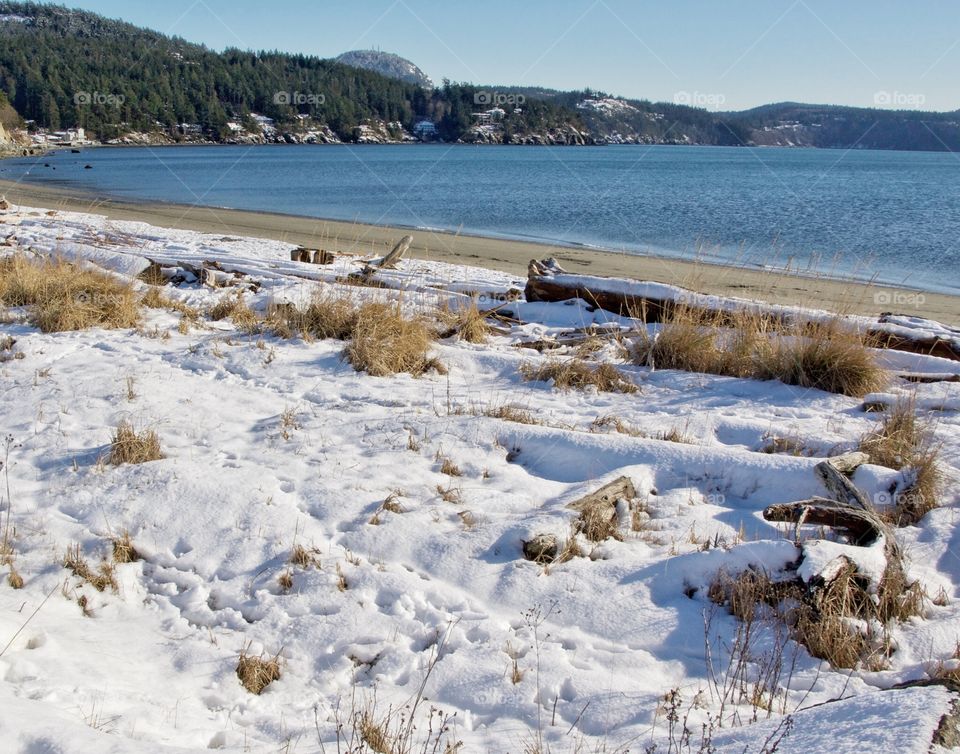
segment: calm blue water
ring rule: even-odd
[[[389,146],[264,146],[97,149],[0,162],[0,178],[41,182],[131,200],[154,200],[279,212],[361,222],[459,230],[466,233],[589,245],[627,253],[673,255],[848,275],[930,290],[960,292],[960,157],[947,153],[676,147],[672,146],[575,148],[425,145]]]

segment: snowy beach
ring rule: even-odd
[[[0,314],[1,425],[0,511],[22,588],[0,587],[0,740],[17,752],[380,751],[367,738],[337,745],[365,720],[388,728],[414,717],[405,752],[682,751],[762,752],[928,751],[957,697],[942,685],[894,689],[897,684],[957,673],[960,616],[957,511],[960,468],[960,381],[907,382],[896,373],[949,376],[960,372],[958,361],[897,351],[873,352],[890,377],[883,389],[857,398],[780,382],[637,365],[609,333],[658,329],[580,302],[529,302],[523,299],[527,260],[553,254],[571,271],[704,286],[702,292],[877,315],[874,287],[519,243],[417,232],[412,257],[363,286],[356,275],[402,234],[394,229],[227,211],[109,203],[75,213],[83,198],[3,185],[9,200],[32,196],[47,210],[13,205],[0,213],[0,258],[58,259],[114,277],[144,297],[159,289],[167,304],[142,309],[137,327],[43,332],[25,306],[5,304]],[[863,629],[884,646],[855,668],[835,669],[793,640],[775,620],[758,620],[744,641],[741,620],[710,596],[719,577],[752,568],[780,580],[813,580],[847,557],[869,581],[884,547],[841,544],[811,526],[797,546],[794,527],[764,520],[765,507],[827,495],[815,468],[827,458],[856,450],[897,403],[908,400],[930,428],[944,477],[938,506],[914,524],[895,528],[908,582],[922,586],[921,608],[907,620]],[[500,307],[484,342],[469,342],[452,328],[429,348],[442,369],[374,377],[347,360],[343,339],[288,336],[209,311],[239,298],[257,316],[306,305],[318,295],[396,304],[412,314]],[[615,365],[625,383],[613,391],[566,389],[528,376],[555,358]],[[594,542],[570,504],[625,476],[635,495],[614,501],[611,535]],[[112,433],[122,422],[156,433],[162,458],[142,464],[110,463]],[[850,479],[864,496],[880,507],[907,484],[906,472],[862,461]],[[257,695],[242,686],[236,671],[241,654],[276,661],[279,675]],[[551,535],[570,555],[540,563],[524,557],[524,542]],[[922,316],[951,325],[958,317],[956,298],[928,294]],[[64,561],[74,547],[94,572],[108,562],[114,583],[102,589]],[[339,252],[330,266],[290,261],[298,244]],[[125,531],[140,557],[118,562],[115,547]],[[563,338],[586,333],[595,339],[564,347]]]

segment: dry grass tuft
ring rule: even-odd
[[[443,457],[441,465],[440,472],[446,475],[454,477],[458,477],[462,476],[462,470],[448,457]]]
[[[647,437],[648,435],[638,428],[634,427],[626,422],[620,417],[614,414],[604,414],[596,417],[589,426],[588,430],[593,433],[606,432],[609,428],[618,433],[634,437]]]
[[[695,440],[690,436],[684,433],[684,431],[676,427],[671,427],[670,429],[656,433],[655,438],[664,441],[683,444],[696,444]]]
[[[138,275],[138,278],[149,285],[155,287],[162,287],[168,284],[168,280],[163,274],[161,264],[152,263],[148,268]]]
[[[619,529],[619,519],[616,509],[604,502],[584,507],[574,525],[574,533],[582,533],[590,542],[602,542],[611,538],[622,541],[623,537]]]
[[[387,497],[381,505],[381,509],[396,514],[401,514],[405,512],[405,510],[399,501],[403,494],[400,490],[395,490]]]
[[[653,336],[644,331],[633,345],[633,363],[650,367],[760,379],[778,379],[787,384],[858,397],[882,388],[888,380],[887,374],[877,363],[864,338],[837,318],[831,320],[801,325],[786,325],[752,312],[727,312],[705,313],[679,306]]]
[[[251,693],[260,695],[269,684],[281,678],[281,666],[279,653],[273,657],[266,657],[262,654],[258,656],[251,656],[246,649],[241,652],[236,669],[236,673],[243,687]]]
[[[574,532],[572,530],[570,535],[564,542],[554,563],[565,563],[575,558],[584,557],[585,553],[578,541]]]
[[[8,585],[12,588],[16,590],[22,589],[24,585],[24,580],[11,562],[10,567],[10,571],[8,575]]]
[[[501,405],[499,406],[485,408],[482,412],[484,416],[527,425],[536,425],[543,424],[529,410],[511,405]]]
[[[159,437],[154,430],[144,430],[138,434],[131,422],[124,420],[118,426],[113,436],[107,462],[113,465],[119,465],[127,463],[136,464],[160,460],[164,458],[161,451]]]
[[[210,318],[215,321],[230,318],[239,330],[250,333],[254,333],[258,331],[260,324],[260,319],[254,310],[244,300],[242,291],[236,291],[235,293],[222,297],[209,311]]]
[[[855,397],[860,397],[883,388],[889,380],[885,370],[877,364],[876,359],[862,336],[848,328],[844,327],[836,320],[811,325],[801,334],[776,337],[769,347],[761,350],[756,376],[769,379],[778,379],[786,384],[819,389],[829,392]]]
[[[726,356],[718,341],[719,337],[718,322],[705,319],[703,315],[684,307],[678,307],[667,321],[662,323],[657,334],[653,337],[644,329],[634,345],[633,352],[634,363],[659,369],[674,369],[694,372],[726,374],[733,369],[732,360]]]
[[[525,674],[525,671],[520,668],[518,662],[518,658],[514,657],[512,659],[512,666],[510,670],[510,679],[512,684],[516,685],[522,682]]]
[[[313,567],[320,569],[321,565],[318,557],[319,553],[315,548],[309,550],[302,545],[298,543],[293,546],[288,562],[293,565],[306,569]]]
[[[139,561],[143,559],[142,555],[136,548],[132,541],[130,534],[125,531],[121,536],[111,540],[113,561],[118,564],[124,564]]]
[[[602,392],[636,393],[639,388],[631,382],[613,365],[606,363],[599,364],[595,367],[580,359],[571,359],[567,360],[551,359],[539,365],[526,364],[521,367],[521,374],[527,381],[553,381],[554,386],[562,390],[571,389],[583,389],[591,386]]]
[[[74,331],[92,327],[117,328],[135,328],[140,318],[139,304],[132,287],[107,273],[74,265],[62,260],[30,259],[20,255],[0,259],[0,303],[4,306],[24,306],[30,308],[32,322],[44,332]]]
[[[281,437],[286,441],[290,440],[295,432],[301,429],[297,411],[293,408],[288,407],[281,413],[279,421],[280,433]]]
[[[357,731],[362,742],[373,752],[380,754],[394,754],[392,742],[392,737],[389,732],[387,721],[380,721],[376,720],[371,710],[365,709],[357,715]]]
[[[318,293],[305,308],[298,308],[290,304],[274,307],[268,312],[267,323],[279,337],[288,338],[298,335],[307,339],[334,339],[345,340],[350,337],[358,317],[358,307],[351,298],[344,296],[335,296],[325,293]]]
[[[879,427],[860,439],[859,449],[870,457],[871,463],[902,471],[912,481],[907,488],[897,493],[894,500],[894,510],[890,517],[896,525],[903,526],[915,524],[938,505],[938,498],[943,478],[939,463],[939,448],[933,443],[931,428],[917,418],[915,400],[905,400],[899,402],[886,413]]]
[[[611,429],[617,433],[639,438],[655,439],[670,442],[686,444],[696,444],[696,440],[677,427],[672,427],[668,430],[661,431],[651,434],[629,424],[615,414],[607,414],[596,417],[587,428],[589,432],[596,433],[605,432]]]
[[[480,311],[474,301],[469,306],[450,313],[448,319],[450,328],[461,340],[476,344],[486,343],[492,331],[486,319],[486,314]]]
[[[291,591],[294,585],[293,572],[288,569],[281,573],[278,577],[278,584],[283,593],[287,593]]]
[[[357,371],[364,371],[373,376],[386,376],[403,372],[418,376],[430,370],[435,370],[442,374],[446,371],[443,365],[428,355],[436,335],[422,318],[404,316],[399,304],[369,302],[360,307],[351,334],[351,340],[346,350],[347,358]]]
[[[69,548],[61,564],[70,570],[74,575],[90,584],[98,591],[103,592],[108,586],[113,592],[117,592],[119,588],[115,576],[113,564],[107,561],[101,562],[97,571],[93,570],[81,554],[79,544]]]
[[[462,502],[462,495],[460,489],[454,486],[452,482],[445,487],[442,485],[437,485],[436,489],[442,500],[449,503],[458,504]]]

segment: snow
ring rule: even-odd
[[[875,593],[884,575],[886,560],[884,553],[885,541],[881,538],[868,547],[857,547],[827,540],[816,540],[805,544],[803,548],[803,559],[796,572],[804,582],[808,583],[815,578],[820,577],[827,581],[831,580],[849,563],[855,565],[859,574],[867,578],[871,593]]]
[[[615,98],[601,98],[597,99],[586,99],[577,104],[578,109],[592,109],[607,114],[632,114],[638,112],[637,108],[623,100]]]
[[[426,703],[450,713],[464,752],[520,751],[538,732],[552,751],[569,751],[580,736],[589,746],[669,747],[662,699],[672,688],[705,701],[690,714],[695,725],[718,713],[703,645],[728,646],[738,622],[708,601],[705,590],[718,573],[754,568],[783,576],[797,560],[797,548],[760,514],[766,505],[826,494],[812,469],[819,458],[759,452],[772,436],[800,439],[820,455],[850,448],[879,421],[858,400],[779,384],[620,365],[640,393],[563,392],[518,377],[519,366],[545,357],[515,344],[591,325],[629,326],[629,321],[573,303],[516,303],[503,307],[524,322],[482,346],[444,340],[434,350],[450,374],[375,378],[356,373],[342,357],[343,343],[244,335],[225,320],[179,333],[174,313],[145,309],[143,332],[94,330],[43,335],[13,313],[0,327],[25,357],[0,362],[3,434],[9,434],[10,515],[22,591],[0,585],[0,738],[10,752],[305,751],[335,750],[336,710],[376,698],[382,712],[408,703],[426,677]],[[954,652],[960,611],[956,480],[960,459],[960,383],[895,384],[888,395],[914,394],[932,415],[950,485],[940,508],[901,533],[911,575],[948,598],[897,629],[889,669],[835,672],[800,649],[785,697],[795,723],[779,752],[925,751],[951,696],[939,687],[879,691],[922,675]],[[131,277],[152,261],[171,267],[215,261],[262,284],[245,299],[260,310],[273,301],[304,301],[320,285],[360,298],[398,296],[395,290],[359,288],[335,282],[383,251],[357,249],[326,267],[288,261],[291,244],[110,221],[101,216],[14,208],[0,215],[0,242],[103,267]],[[621,475],[631,477],[644,508],[642,531],[632,532],[626,510],[623,541],[581,542],[585,555],[547,569],[521,559],[521,541],[540,532],[571,536],[571,502]],[[524,280],[479,268],[410,260],[384,276],[410,309],[512,299]],[[94,566],[125,529],[145,559],[117,567],[119,593],[84,586],[58,563],[75,543]],[[158,431],[166,458],[147,464],[115,467],[98,463],[121,419]],[[243,649],[282,657],[283,676],[257,697],[242,689],[233,670]],[[759,751],[783,717],[733,728],[729,709],[713,740],[719,751]],[[824,568],[842,554],[868,571],[877,565],[871,548],[807,541],[802,569]],[[228,293],[187,283],[165,291],[182,302],[206,308]],[[868,465],[855,478],[866,496],[882,495],[897,474]],[[543,423],[526,426],[482,415],[484,408],[522,407]],[[290,567],[286,562],[295,543],[314,550],[319,568]],[[645,433],[637,437],[590,425],[610,414]],[[916,371],[938,371],[938,360],[913,356]],[[679,429],[693,442],[673,443],[652,438]],[[443,456],[461,467],[459,478],[440,473]],[[295,586],[285,594],[277,578],[289,568]],[[445,502],[438,487],[457,490],[460,502]],[[297,429],[284,430],[282,416],[293,412]],[[742,703],[736,717],[748,723],[753,711]]]

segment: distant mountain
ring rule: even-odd
[[[372,50],[356,50],[341,54],[335,60],[345,65],[372,71],[387,77],[398,79],[404,82],[428,89],[434,88],[433,81],[414,63],[396,54]]]
[[[786,102],[768,105],[736,113],[724,113],[722,117],[750,129],[752,142],[759,145],[796,146],[802,147],[947,151],[960,151],[960,111],[940,113],[933,112],[805,104]]]

